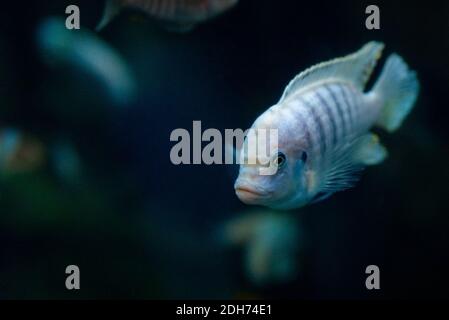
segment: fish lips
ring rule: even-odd
[[[270,192],[263,190],[258,189],[248,184],[236,183],[235,187],[234,188],[237,196],[243,203],[248,204],[260,204],[267,200],[268,200],[271,195],[271,192]]]

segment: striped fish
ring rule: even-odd
[[[407,114],[411,111],[419,92],[419,84],[415,72],[411,71],[401,57],[395,54],[389,56],[379,78],[370,92],[364,92],[365,86],[385,45],[377,42],[370,42],[353,54],[316,65],[301,73],[290,82],[278,103],[267,110],[253,124],[252,129],[278,129],[278,139],[275,154],[269,155],[269,163],[277,168],[275,175],[260,175],[259,165],[253,165],[243,161],[235,185],[236,194],[244,203],[263,205],[279,209],[289,209],[301,207],[309,203],[325,199],[334,193],[353,186],[358,177],[357,173],[366,166],[380,163],[387,157],[387,150],[381,145],[377,136],[369,131],[374,126],[378,126],[391,133],[399,128]]]
[[[197,24],[205,21],[233,7],[239,0],[107,0],[104,15],[97,28],[99,30],[106,26],[120,11],[123,8],[127,7],[140,10],[157,19],[165,22],[167,28],[171,30],[183,32],[191,30]]]

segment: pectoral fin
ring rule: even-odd
[[[363,168],[368,165],[373,165],[381,163],[387,156],[387,151],[385,147],[380,144],[379,139],[374,133],[369,133],[365,135],[353,138],[348,138],[346,143],[341,144],[334,149],[328,162],[327,168],[322,177],[322,181],[315,190],[310,190],[314,196],[310,201],[317,202],[327,198],[334,193],[340,191],[350,188],[356,183]]]

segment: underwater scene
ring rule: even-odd
[[[57,0],[51,1],[4,2],[0,19],[0,299],[229,299],[240,300],[275,299],[449,299],[449,141],[448,118],[449,70],[449,3],[340,1],[208,0]]]

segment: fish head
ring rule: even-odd
[[[266,206],[277,209],[287,209],[299,207],[307,203],[308,198],[306,173],[308,168],[307,159],[308,154],[300,134],[296,135],[300,130],[292,131],[284,118],[282,122],[274,112],[262,114],[255,123],[246,137],[240,153],[240,165],[239,174],[234,186],[237,197],[246,204]],[[277,133],[273,139],[270,131],[274,129]],[[261,138],[264,134],[269,138],[265,139]],[[251,138],[252,129],[256,130]],[[256,149],[256,152],[250,151]]]

